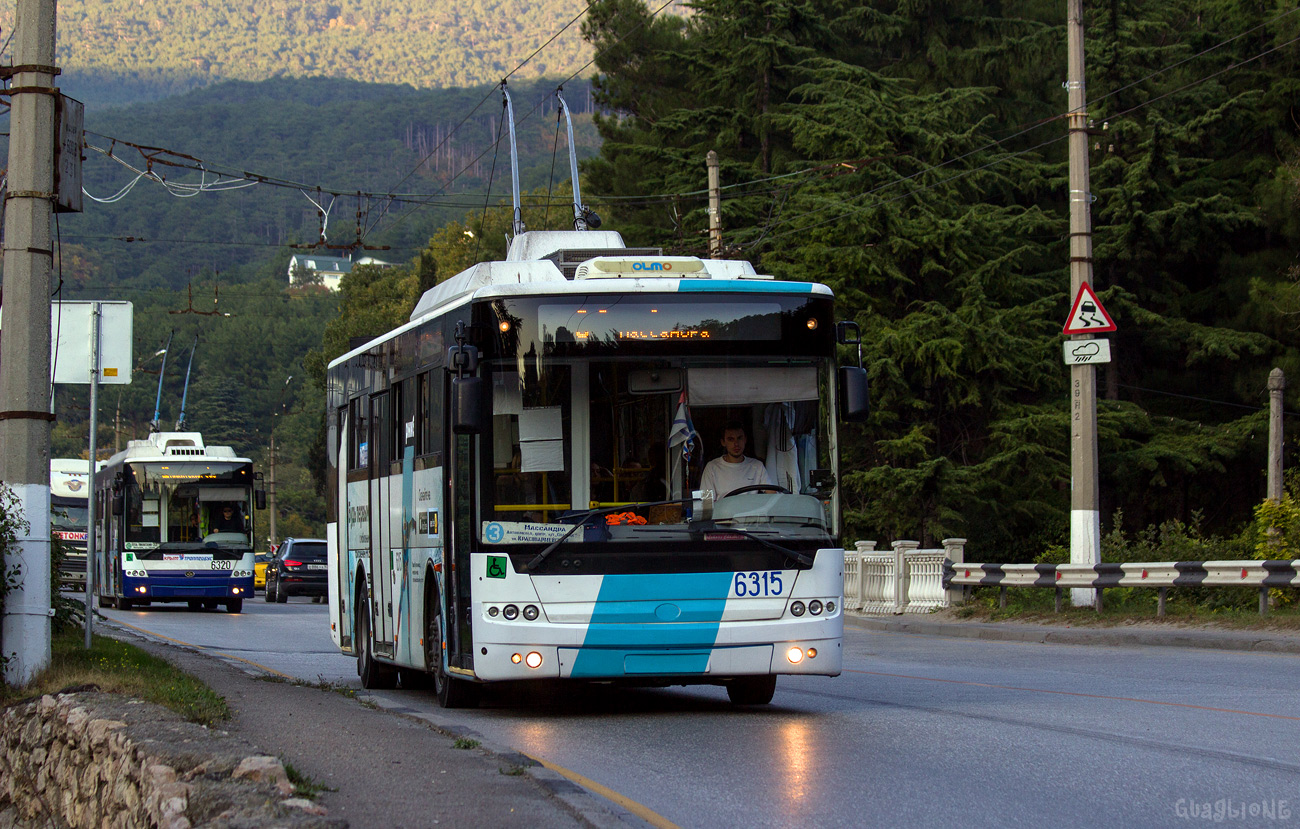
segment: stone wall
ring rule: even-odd
[[[163,707],[120,696],[91,691],[55,695],[7,708],[0,715],[0,827],[102,827],[186,829],[190,827],[325,829],[346,828],[346,822],[325,817],[323,808],[295,795],[280,760],[262,755],[249,742],[221,731],[185,721]]]

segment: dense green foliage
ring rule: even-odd
[[[587,164],[586,192],[612,197],[611,224],[635,244],[659,243],[676,252],[703,254],[705,154],[719,153],[723,180],[723,228],[729,254],[749,257],[777,276],[825,282],[835,288],[842,314],[862,324],[875,410],[869,425],[847,432],[844,481],[851,536],[882,539],[963,536],[1001,560],[1024,557],[1065,536],[1070,472],[1066,382],[1058,334],[1069,307],[1064,8],[1042,0],[855,4],[838,0],[695,0],[689,20],[653,18],[637,0],[601,0],[583,26],[599,53],[596,101],[616,115],[596,118],[604,141],[601,157]],[[1113,362],[1099,372],[1103,516],[1119,510],[1135,527],[1201,511],[1209,527],[1242,526],[1263,494],[1265,378],[1275,364],[1296,375],[1299,340],[1288,319],[1300,305],[1294,280],[1296,123],[1297,18],[1281,5],[1137,1],[1089,6],[1086,43],[1089,110],[1097,129],[1093,149],[1094,284],[1118,325]]]
[[[510,3],[492,0],[453,4],[386,0],[345,4],[279,0],[263,3],[216,0],[176,3],[159,0],[64,0],[58,4],[58,55],[65,91],[88,102],[117,104],[174,94],[222,80],[259,80],[276,77],[328,77],[429,88],[467,87],[501,80],[582,10],[581,4],[552,2]],[[581,68],[591,55],[574,27],[523,66],[514,78],[565,77]],[[13,29],[14,5],[0,11],[0,26],[7,33]]]

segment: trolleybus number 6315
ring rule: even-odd
[[[733,586],[736,597],[753,596],[778,596],[782,594],[783,584],[781,573],[777,571],[762,572],[753,571],[749,572],[736,572],[734,579]]]

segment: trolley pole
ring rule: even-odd
[[[708,182],[709,246],[710,258],[719,259],[722,255],[720,204],[720,177],[718,157],[715,151],[710,150],[706,157],[708,176]]]
[[[1068,67],[1067,82],[1069,115],[1070,297],[1077,296],[1084,282],[1092,283],[1092,251],[1087,120],[1084,75],[1084,45],[1083,0],[1068,0],[1067,10],[1068,48]],[[1071,516],[1070,559],[1072,564],[1096,565],[1100,560],[1100,532],[1095,368],[1092,364],[1071,365]],[[1094,591],[1084,588],[1071,589],[1071,602],[1076,606],[1092,606],[1095,600]]]
[[[18,584],[6,598],[0,637],[6,657],[5,682],[22,687],[51,661],[50,581],[50,435],[53,416],[50,412],[50,276],[52,267],[51,218],[56,197],[54,174],[55,130],[55,0],[18,0],[14,42],[8,180],[4,209],[4,304],[6,309],[0,379],[0,479],[13,489],[28,529],[18,537],[16,554],[6,564],[19,570]]]

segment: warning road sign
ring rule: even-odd
[[[1082,282],[1062,333],[1069,335],[1091,334],[1115,331],[1116,326],[1087,282]]]

